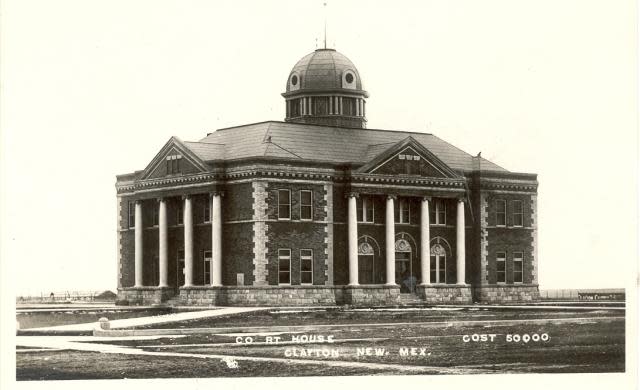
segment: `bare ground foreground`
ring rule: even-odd
[[[366,311],[339,309],[290,311],[272,309],[247,313],[152,326],[174,334],[146,337],[114,338],[97,338],[90,336],[18,336],[16,376],[18,380],[236,377],[259,376],[392,375],[514,373],[578,373],[625,372],[625,333],[624,310],[606,308],[549,310],[541,308],[513,309],[474,308],[453,310],[437,309]],[[180,334],[185,328],[196,334]]]

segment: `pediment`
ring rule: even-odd
[[[180,140],[176,137],[172,137],[163,147],[154,158],[147,166],[143,172],[142,179],[152,179],[173,176],[207,172],[209,170],[205,162],[196,155]]]
[[[431,152],[413,138],[409,136],[403,140],[389,147],[378,154],[371,160],[356,171],[359,173],[364,173],[384,175],[409,175],[439,178],[458,178],[461,176],[457,173]]]

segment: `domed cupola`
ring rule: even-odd
[[[302,58],[292,69],[287,80],[286,92],[282,94],[286,101],[286,122],[306,123],[345,127],[366,128],[366,100],[368,94],[364,89],[360,74],[352,62],[345,56],[333,49],[324,49],[316,50]]]

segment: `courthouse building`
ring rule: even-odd
[[[470,155],[433,134],[366,128],[367,97],[360,74],[352,62],[334,49],[318,49],[304,57],[291,69],[283,95],[286,108],[285,121],[270,121],[220,129],[193,143],[172,137],[143,170],[117,176],[118,222],[118,304],[285,305],[325,305],[329,304],[386,305],[405,302],[452,303],[524,301],[538,298],[536,174],[511,172],[481,157]]]

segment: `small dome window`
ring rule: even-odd
[[[288,86],[288,90],[291,91],[299,90],[300,88],[301,80],[300,76],[298,72],[293,72],[290,76]]]
[[[342,77],[342,88],[347,89],[357,89],[356,82],[356,76],[353,70],[347,70],[343,72]]]

